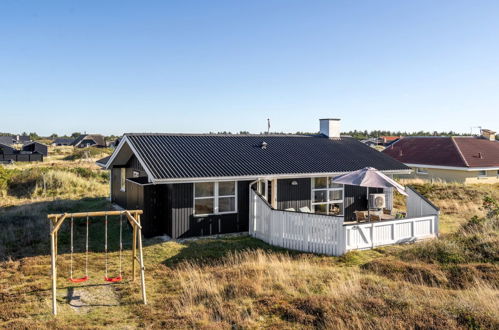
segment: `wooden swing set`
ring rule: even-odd
[[[56,293],[57,283],[57,268],[58,232],[65,220],[70,218],[70,275],[68,280],[73,283],[79,283],[87,281],[89,278],[88,270],[89,234],[89,217],[104,217],[105,233],[105,244],[104,248],[105,252],[105,274],[104,281],[113,283],[119,282],[123,279],[122,275],[123,233],[123,217],[125,217],[133,228],[132,249],[132,280],[135,281],[135,262],[138,262],[140,269],[141,284],[142,290],[142,298],[145,305],[147,302],[145,284],[141,229],[140,216],[144,211],[141,210],[125,210],[121,211],[106,211],[58,214],[49,214],[48,218],[50,221],[51,229],[50,233],[51,239],[51,258],[52,280],[52,304],[53,314],[57,315]],[[75,218],[86,218],[85,257],[85,275],[76,279],[73,275],[73,223]],[[108,276],[108,216],[119,216],[120,226],[119,257],[119,275],[114,277]],[[137,248],[139,254],[137,257]]]

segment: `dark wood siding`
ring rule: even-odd
[[[307,207],[311,208],[311,178],[296,178],[294,179],[282,179],[277,181],[277,208],[280,209],[294,208],[295,210],[299,210],[299,208],[307,206]],[[298,185],[294,186],[290,185],[292,181],[297,181]]]
[[[221,234],[228,233],[248,231],[249,221],[249,194],[248,190],[250,181],[242,181],[238,183],[238,212],[233,214],[213,215],[202,217],[194,216],[193,203],[193,184],[191,183],[168,185],[168,195],[169,199],[167,203],[171,215],[167,220],[167,227],[172,228],[166,232],[173,238],[180,238]]]
[[[140,177],[146,177],[147,175],[145,171],[135,155],[133,155],[130,159],[127,165],[127,167],[131,168],[134,171],[138,171]]]
[[[49,155],[48,154],[48,148],[46,145],[39,143],[36,142],[23,146],[22,150],[25,151],[27,151],[36,152],[45,156]]]
[[[367,210],[367,188],[359,186],[345,185],[344,192],[344,206],[345,210],[344,213],[345,221],[351,221],[355,220],[355,210]],[[380,188],[370,188],[369,191],[371,193],[382,193],[384,189]]]
[[[120,175],[121,168],[119,167],[113,167],[111,170],[111,198],[112,202],[124,208],[127,208],[127,199],[126,192],[121,191],[120,188],[121,180],[120,182],[121,173]]]

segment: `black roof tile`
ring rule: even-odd
[[[168,179],[267,175],[347,172],[357,170],[367,166],[375,167],[380,170],[406,170],[410,168],[397,161],[349,137],[343,137],[339,139],[329,139],[322,135],[233,135],[197,134],[125,134],[127,139],[151,173],[154,180]],[[266,149],[262,149],[262,141],[267,143]]]

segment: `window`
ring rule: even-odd
[[[133,171],[132,173],[132,177],[135,178],[139,178],[140,176],[140,172],[136,171]]]
[[[425,175],[428,174],[427,169],[423,168],[417,168],[416,170],[417,174],[421,174]]]
[[[344,185],[333,183],[331,177],[312,178],[312,211],[319,214],[338,215],[343,215],[344,203],[343,205],[344,189]]]
[[[487,175],[487,171],[485,170],[481,170],[479,171],[478,172],[478,177],[486,177]]]
[[[237,186],[235,181],[225,181],[221,182],[212,182],[194,183],[194,214],[199,215],[220,214],[237,212],[236,204],[237,196]]]
[[[126,168],[121,168],[120,171],[120,190],[124,192],[125,190],[126,192]]]

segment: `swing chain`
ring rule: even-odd
[[[85,246],[86,250],[86,261],[85,270],[85,274],[88,278],[88,260],[89,242],[89,217],[87,212],[86,223],[86,242]]]
[[[108,275],[108,249],[107,242],[108,244],[107,237],[108,218],[108,217],[106,213],[105,218],[105,276],[107,279]]]
[[[123,213],[121,213],[120,216],[120,243],[119,260],[119,275],[121,278],[122,274],[122,252],[123,248],[122,239],[122,230],[123,224],[122,226],[123,220]]]

